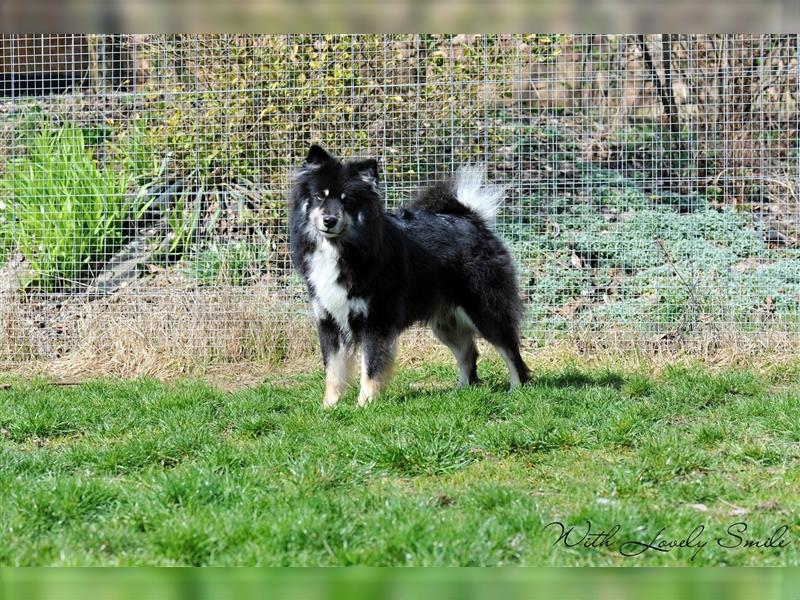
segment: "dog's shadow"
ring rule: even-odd
[[[627,381],[621,374],[609,371],[594,373],[588,373],[571,367],[560,372],[534,373],[526,384],[517,388],[511,388],[507,379],[495,374],[482,378],[478,384],[466,387],[458,387],[455,382],[451,384],[438,378],[433,381],[428,378],[394,383],[390,401],[401,404],[409,401],[427,398],[434,399],[444,395],[465,393],[469,391],[492,393],[510,393],[523,394],[527,391],[535,391],[601,388],[611,388],[619,390]]]
[[[619,389],[626,383],[626,379],[618,373],[608,371],[595,374],[588,373],[575,369],[570,368],[558,373],[554,373],[534,374],[531,378],[527,385],[533,387],[538,387],[564,389],[574,388],[611,387],[615,389]]]

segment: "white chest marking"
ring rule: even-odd
[[[309,270],[308,275],[315,292],[313,307],[316,317],[321,319],[322,313],[320,308],[329,313],[346,337],[351,334],[349,320],[351,312],[366,316],[369,307],[365,299],[356,297],[348,299],[348,290],[338,282],[340,271],[338,265],[339,254],[336,248],[326,240],[321,240],[315,250],[307,259]]]

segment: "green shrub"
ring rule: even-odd
[[[144,117],[137,114],[131,120],[128,126],[120,129],[108,145],[109,156],[124,172],[129,174],[138,185],[146,185],[158,179],[168,168],[171,156],[164,146],[163,140],[158,139],[154,134],[155,130],[148,115]]]
[[[634,182],[614,171],[579,164],[583,184],[587,184],[587,193],[551,197],[535,194],[521,202],[545,217],[528,224],[520,223],[515,214],[501,215],[499,227],[520,260],[522,284],[530,296],[527,327],[536,332],[567,330],[574,327],[599,331],[610,325],[625,323],[642,336],[661,331],[684,333],[714,323],[733,323],[746,328],[767,321],[776,321],[796,329],[800,302],[800,261],[789,258],[776,261],[764,243],[761,223],[749,213],[709,208],[705,198],[696,194],[682,195],[670,192],[644,194]]]
[[[30,269],[30,279],[21,283],[46,291],[61,291],[119,247],[124,223],[134,212],[135,199],[127,193],[129,179],[106,168],[98,167],[86,145],[82,131],[71,124],[56,130],[46,123],[28,141],[27,150],[22,157],[9,162],[0,184],[0,190],[4,199],[0,215],[0,227],[4,248],[14,245],[27,261]]]
[[[221,284],[240,286],[254,283],[257,279],[266,269],[269,263],[269,245],[268,240],[264,239],[257,243],[243,240],[237,240],[224,244],[212,242],[200,249],[196,255],[191,258],[185,271],[188,275],[204,285]]]

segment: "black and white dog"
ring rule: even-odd
[[[373,400],[390,376],[398,334],[416,322],[428,322],[436,336],[453,351],[460,369],[460,385],[477,383],[475,337],[478,333],[496,347],[509,368],[512,387],[528,381],[530,373],[519,352],[519,322],[523,311],[510,254],[491,229],[504,190],[485,184],[482,168],[462,167],[453,181],[434,184],[418,192],[409,204],[393,213],[385,212],[378,184],[377,160],[341,161],[314,144],[295,177],[291,192],[290,238],[293,262],[307,284],[320,341],[326,375],[325,407],[335,406],[346,388],[357,348],[362,350],[361,384],[358,402],[362,406]]]

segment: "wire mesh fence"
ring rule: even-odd
[[[165,350],[189,359],[282,358],[309,347],[310,333],[303,292],[291,269],[286,245],[287,181],[313,141],[341,155],[378,157],[388,206],[398,206],[416,187],[451,174],[461,163],[487,163],[490,176],[508,190],[496,226],[514,253],[526,306],[525,339],[534,344],[563,339],[597,343],[655,344],[677,340],[727,340],[775,333],[795,337],[800,329],[800,171],[798,35],[10,35],[0,36],[0,311],[3,360],[83,355],[112,362],[135,350]]]

